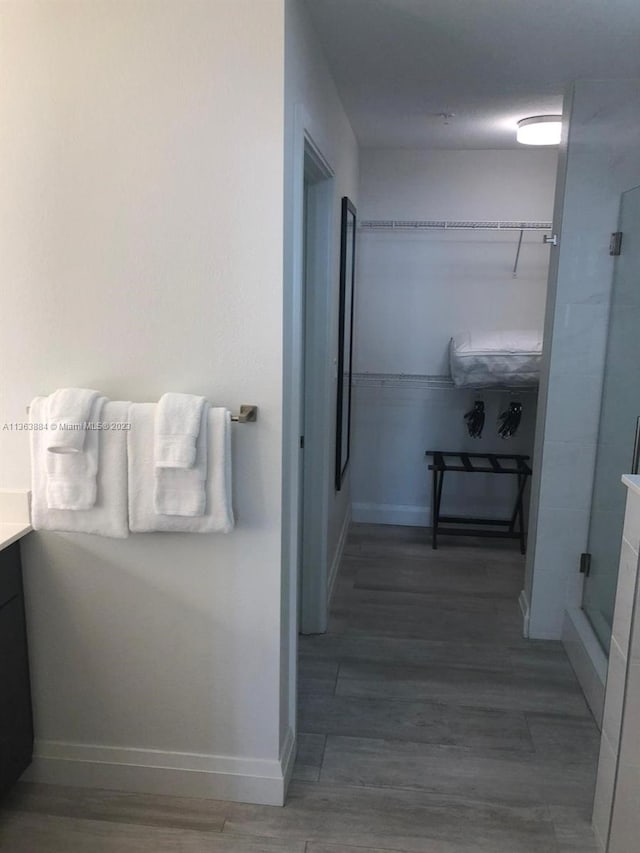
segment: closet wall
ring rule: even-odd
[[[354,353],[353,472],[353,512],[355,521],[424,525],[429,517],[431,490],[426,474],[425,449],[462,449],[470,451],[531,452],[535,419],[536,393],[515,395],[494,391],[481,393],[450,388],[447,349],[450,337],[461,330],[542,329],[549,253],[540,232],[525,232],[516,278],[512,277],[519,232],[510,231],[393,232],[362,229],[359,233]],[[420,151],[364,149],[361,156],[358,220],[504,220],[551,221],[557,158],[556,151]],[[512,482],[480,476],[450,479],[443,504],[459,512],[489,516],[506,512],[512,498]],[[507,442],[498,438],[495,424],[498,413],[516,398],[524,404],[524,416],[518,435]],[[488,416],[482,439],[469,439],[462,416],[478,398],[484,398]]]

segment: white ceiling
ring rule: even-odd
[[[532,115],[561,112],[562,94],[568,82],[578,79],[640,78],[640,0],[305,0],[351,122],[362,147],[448,148],[516,148],[515,127],[517,119]],[[456,113],[446,125],[438,113]]]

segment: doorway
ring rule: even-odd
[[[299,443],[299,497],[298,562],[299,572],[298,595],[298,617],[299,631],[304,634],[322,633],[326,631],[328,618],[328,563],[327,542],[330,477],[330,412],[329,397],[331,386],[330,330],[333,257],[332,242],[333,206],[333,172],[308,136],[304,146],[304,193],[302,215],[301,323],[302,341],[300,436]]]

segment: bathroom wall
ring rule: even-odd
[[[32,779],[281,803],[292,732],[280,725],[283,170],[284,0],[134,0],[120,4],[110,0],[1,3],[0,8],[0,282],[1,423],[23,421],[29,399],[64,385],[95,386],[114,399],[155,400],[167,389],[201,393],[235,411],[242,402],[259,405],[258,424],[233,427],[235,532],[227,536],[138,535],[122,542],[81,535],[31,534],[23,547],[37,742]],[[29,458],[26,434],[0,430],[1,487],[29,488]]]
[[[358,145],[302,0],[285,0],[285,134],[284,317],[284,442],[283,473],[284,495],[283,540],[283,591],[282,691],[283,729],[296,717],[295,675],[297,666],[297,639],[296,630],[298,541],[299,436],[304,430],[300,417],[300,371],[303,360],[299,354],[302,304],[300,262],[302,253],[302,158],[305,135],[314,143],[332,173],[331,186],[332,207],[329,254],[327,260],[330,282],[326,400],[320,400],[319,410],[325,410],[325,424],[329,437],[329,465],[325,473],[326,515],[323,534],[326,545],[326,565],[316,567],[329,575],[337,568],[351,512],[350,470],[339,493],[334,489],[333,464],[335,453],[337,330],[338,326],[340,221],[341,199],[345,194],[357,203],[358,181]],[[306,394],[317,394],[317,388],[305,388]],[[317,450],[307,443],[307,452],[313,453]]]
[[[431,449],[528,453],[532,449],[536,395],[530,392],[512,397],[505,393],[455,390],[450,387],[447,350],[450,337],[461,330],[542,329],[549,251],[540,232],[525,232],[516,278],[512,277],[519,232],[376,232],[361,230],[358,235],[355,354],[354,468],[352,478],[354,518],[361,521],[426,525],[431,505],[431,487],[423,451]],[[359,220],[418,219],[551,221],[557,157],[555,150],[481,151],[365,150],[361,152]],[[513,483],[501,477],[449,478],[442,506],[456,512],[492,516],[505,514],[513,501]],[[523,402],[524,414],[519,434],[507,443],[497,437],[496,418],[512,399]],[[484,398],[487,412],[485,432],[481,440],[469,439],[462,416],[479,397]]]
[[[621,192],[640,183],[640,151],[637,145],[640,109],[640,80],[580,81],[573,85],[565,98],[563,142],[561,146],[553,228],[560,245],[552,250],[545,324],[545,354],[540,392],[534,473],[530,545],[527,558],[526,592],[530,608],[529,634],[534,638],[560,639],[567,609],[579,619],[583,579],[578,570],[580,554],[587,549],[593,477],[597,447],[610,298],[614,260],[609,254],[610,234],[617,229]],[[572,656],[575,668],[582,670],[582,663]]]
[[[624,477],[623,492],[626,502],[621,539],[618,584],[613,618],[599,759],[593,811],[593,826],[600,849],[609,853],[626,853],[636,847],[640,821],[638,809],[638,792],[640,788],[640,610],[639,556],[640,546],[640,476]]]

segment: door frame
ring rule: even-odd
[[[314,139],[311,120],[302,103],[293,108],[291,142],[285,149],[291,167],[284,172],[292,177],[286,180],[285,218],[283,333],[283,406],[282,555],[283,576],[282,589],[281,666],[284,671],[281,688],[287,696],[286,707],[282,709],[283,720],[287,718],[295,736],[296,727],[297,692],[299,568],[299,531],[301,460],[299,441],[303,426],[302,385],[303,260],[304,169],[305,145],[309,146],[334,182],[334,171]],[[329,342],[327,348],[325,413],[320,417],[328,419],[332,410],[330,398],[332,359]],[[331,340],[332,297],[329,286],[327,316],[325,326],[327,341]],[[335,267],[335,247],[332,248],[327,265],[328,282],[331,283],[331,272]],[[330,423],[324,433],[324,439],[330,447],[331,429]],[[327,464],[326,475],[332,470]],[[326,625],[326,605],[323,619]],[[330,455],[328,450],[320,455]]]
[[[333,205],[335,192],[333,171],[309,133],[305,131],[303,179],[307,192],[303,222],[307,232],[303,234],[303,261],[300,284],[303,305],[300,326],[304,346],[300,396],[302,436],[304,435],[305,450],[302,455],[302,533],[300,577],[300,617],[299,632],[307,634],[326,632],[328,620],[328,536],[331,459],[331,376],[332,360],[330,354],[334,258],[333,241],[334,210]]]

